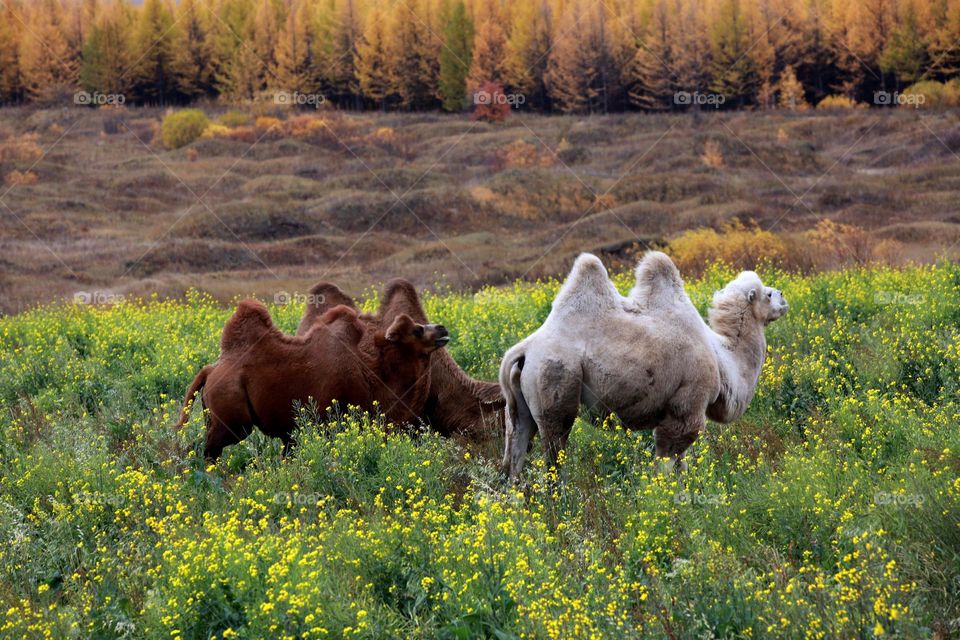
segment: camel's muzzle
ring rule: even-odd
[[[434,335],[436,335],[435,342],[436,347],[440,348],[449,343],[450,339],[448,330],[442,325],[435,325],[432,327]]]

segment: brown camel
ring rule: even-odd
[[[497,433],[503,433],[503,411],[505,402],[499,384],[473,379],[466,374],[446,350],[440,350],[431,357],[431,373],[429,394],[420,417],[431,425],[432,429],[444,436],[459,435],[472,444],[481,445],[491,442]],[[405,313],[417,322],[426,323],[427,319],[416,290],[410,282],[402,279],[393,279],[386,286],[377,315],[362,314],[359,318],[373,331],[389,322],[400,313]],[[334,284],[322,281],[311,288],[309,302],[296,334],[304,335],[319,317],[338,304],[356,308],[354,301]],[[360,348],[369,354],[372,350],[372,342],[367,338],[361,340]]]
[[[398,424],[415,420],[426,402],[430,383],[430,354],[444,346],[450,339],[444,326],[415,323],[408,314],[398,313],[386,328],[370,331],[351,307],[337,306],[320,316],[302,336],[286,336],[274,325],[267,309],[257,301],[243,301],[225,326],[221,340],[220,360],[201,369],[187,391],[178,428],[186,424],[193,395],[202,390],[202,402],[208,410],[205,457],[214,461],[228,445],[241,441],[257,426],[266,435],[283,439],[285,453],[293,442],[295,423],[294,401],[306,405],[312,401],[322,410],[334,401],[370,411],[379,409],[390,420]],[[373,347],[360,350],[360,343]]]

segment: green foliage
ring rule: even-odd
[[[466,101],[466,82],[471,60],[473,33],[473,26],[462,0],[457,0],[453,6],[452,12],[446,24],[444,32],[444,47],[440,54],[440,65],[439,88],[443,108],[447,111],[455,112],[463,109]]]
[[[199,138],[210,124],[209,120],[203,112],[197,109],[186,109],[169,114],[163,120],[161,130],[162,140],[165,147],[169,149],[177,149],[192,143]]]
[[[0,633],[6,637],[447,637],[928,637],[960,615],[960,472],[960,382],[960,265],[907,268],[862,268],[803,277],[768,269],[760,274],[790,299],[790,313],[767,329],[769,352],[756,397],[744,417],[732,425],[711,424],[690,451],[690,469],[682,478],[652,475],[651,434],[627,432],[612,418],[580,419],[557,469],[547,469],[537,450],[519,485],[507,485],[492,460],[426,431],[406,432],[345,408],[328,416],[301,407],[300,447],[285,461],[276,442],[255,434],[208,468],[198,457],[203,428],[199,409],[181,433],[171,431],[182,392],[199,367],[217,358],[219,333],[231,310],[195,293],[183,301],[128,301],[114,306],[49,306],[0,320],[0,505]],[[541,324],[560,283],[552,280],[464,294],[426,294],[427,315],[451,329],[453,356],[473,375],[492,378],[504,350]],[[687,288],[700,312],[732,273],[728,267],[713,266]],[[302,311],[298,305],[272,305],[271,313],[282,330],[293,331]],[[615,276],[621,292],[630,288],[631,273]]]

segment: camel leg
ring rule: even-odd
[[[210,462],[216,461],[222,453],[225,447],[239,442],[246,438],[252,430],[252,425],[241,422],[228,422],[223,420],[211,413],[208,420],[204,456]]]
[[[233,380],[229,378],[225,380],[209,380],[204,392],[204,404],[208,412],[206,438],[204,455],[207,460],[212,462],[219,458],[225,447],[240,442],[251,433],[254,422],[248,410],[248,399],[242,387]]]
[[[537,370],[538,376],[528,384],[527,371],[524,370],[523,387],[534,421],[538,425],[543,449],[548,465],[556,465],[559,452],[566,448],[569,436],[579,411],[582,380],[580,365],[571,366],[558,361],[545,361]]]
[[[703,414],[692,416],[679,417],[671,413],[655,430],[654,435],[656,455],[660,462],[666,462],[670,466],[682,472],[687,468],[686,462],[682,459],[685,452],[697,438],[700,432],[705,426],[705,418]]]

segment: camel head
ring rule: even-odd
[[[789,306],[782,292],[777,289],[765,286],[754,271],[744,271],[726,286],[715,294],[710,314],[711,325],[723,333],[729,333],[729,330],[740,331],[740,323],[749,316],[763,326],[783,316],[787,311]]]
[[[435,324],[419,324],[413,321],[409,315],[401,313],[394,320],[384,334],[384,339],[388,342],[424,357],[428,356],[434,351],[445,346],[450,340],[448,331],[443,325]]]

